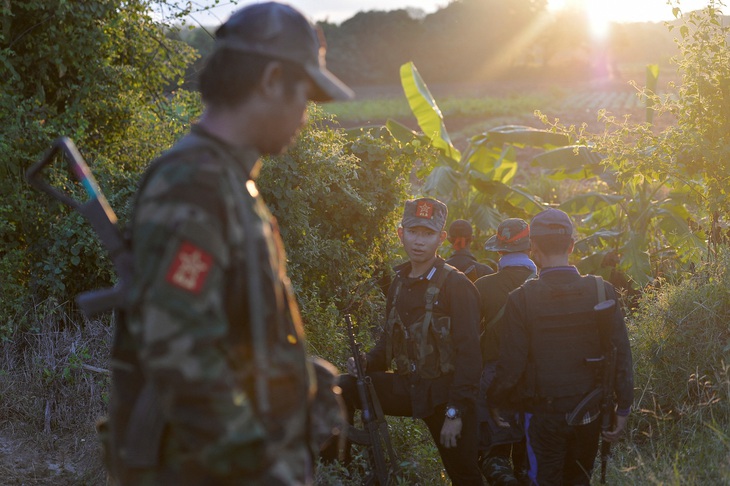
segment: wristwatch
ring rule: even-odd
[[[445,414],[446,418],[451,420],[456,419],[461,417],[461,413],[459,409],[453,406],[448,406],[446,409]]]

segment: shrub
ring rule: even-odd
[[[628,443],[619,448],[615,463],[621,471],[616,477],[634,484],[727,484],[730,474],[727,458],[730,451],[730,361],[730,251],[723,250],[715,264],[707,264],[696,271],[694,277],[675,284],[665,284],[647,291],[629,321],[635,367],[635,401]]]

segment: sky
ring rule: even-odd
[[[353,17],[358,11],[383,10],[392,10],[409,7],[417,7],[430,14],[448,4],[450,0],[282,0],[302,11],[312,21],[327,20],[336,24]],[[673,19],[671,6],[667,4],[667,0],[548,0],[549,8],[555,10],[571,4],[577,4],[585,6],[596,24],[610,22],[661,21]],[[259,2],[256,0],[239,0],[235,6],[230,0],[220,0],[219,4],[208,14],[198,13],[194,16],[196,21],[204,25],[217,25],[226,20],[231,12],[246,5]],[[708,4],[708,0],[679,0],[679,7],[685,12],[702,8]],[[210,0],[197,0],[194,4],[209,5],[214,2]]]

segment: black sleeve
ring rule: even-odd
[[[467,404],[475,402],[482,366],[479,344],[479,328],[480,316],[478,291],[467,277],[460,273],[452,272],[445,283],[444,288],[448,298],[452,329],[451,334],[454,353],[454,362],[455,370],[449,393],[449,404],[464,408]]]
[[[500,407],[508,407],[522,376],[526,372],[529,353],[529,336],[526,318],[524,314],[524,290],[519,288],[509,294],[504,315],[501,321],[501,333],[498,337],[500,350],[497,365],[496,375],[487,393],[489,401]]]

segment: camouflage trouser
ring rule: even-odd
[[[509,458],[498,456],[487,456],[480,459],[480,469],[490,486],[518,486],[522,484],[516,477]]]

